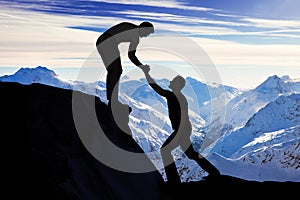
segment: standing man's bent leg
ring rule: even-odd
[[[111,103],[111,101],[118,101],[119,85],[119,81],[123,70],[122,69],[121,62],[120,58],[118,58],[110,64],[107,68],[106,85],[107,89],[106,92],[108,101]]]
[[[102,34],[98,39],[96,43],[97,50],[102,59],[107,71],[106,82],[106,89],[107,99],[111,104],[110,100],[118,100],[118,96],[119,82],[122,72],[122,68],[121,64],[120,53],[118,48],[118,44],[111,36],[107,34]]]

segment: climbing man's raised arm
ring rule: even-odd
[[[149,74],[149,72],[150,68],[144,68],[143,71],[145,74],[145,76],[149,84],[156,92],[162,96],[166,96],[167,90],[164,89],[159,86]]]

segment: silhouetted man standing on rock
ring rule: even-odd
[[[152,33],[154,33],[154,29],[153,25],[149,22],[142,22],[141,24],[137,25],[127,22],[122,22],[112,27],[107,30],[98,38],[96,43],[97,49],[107,70],[106,85],[106,90],[107,98],[110,106],[113,100],[113,102],[119,103],[118,99],[119,83],[120,78],[122,73],[122,68],[120,56],[120,52],[118,48],[118,44],[125,42],[129,42],[128,57],[134,64],[140,68],[149,68],[149,65],[143,65],[136,56],[136,50],[141,38],[146,37]]]
[[[185,97],[181,92],[182,89],[185,85],[185,79],[180,76],[176,76],[170,83],[169,87],[171,90],[166,90],[160,87],[153,79],[149,74],[150,68],[144,68],[143,71],[150,86],[160,95],[166,98],[167,102],[169,116],[171,123],[172,127],[174,131],[164,143],[161,148],[161,152],[162,158],[164,164],[167,177],[169,182],[176,183],[180,183],[180,179],[172,156],[171,151],[180,145],[182,149],[189,158],[195,160],[199,165],[202,168],[209,173],[208,177],[216,176],[220,175],[219,170],[212,165],[209,161],[194,150],[191,144],[190,136],[192,129],[191,123],[189,119],[188,112],[188,103]],[[170,163],[170,165],[167,164]]]

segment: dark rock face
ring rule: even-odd
[[[16,161],[11,164],[23,171],[24,179],[24,195],[29,199],[129,199],[158,199],[161,194],[161,189],[160,184],[163,184],[163,180],[158,171],[143,173],[132,173],[122,172],[111,168],[100,162],[91,155],[82,143],[77,133],[72,114],[72,91],[60,89],[43,85],[35,84],[28,86],[20,85],[16,83],[0,83],[0,104],[2,109],[1,120],[7,128],[7,133],[12,141],[13,151],[8,153],[16,155],[15,159],[20,159],[20,162]],[[142,152],[142,150],[129,134],[124,134],[116,125],[112,119],[108,107],[98,99],[89,95],[82,94],[81,99],[82,102],[88,101],[92,98],[95,103],[96,112],[100,118],[99,122],[111,140],[121,148],[135,152]],[[145,165],[152,165],[151,161],[145,157]]]
[[[10,196],[21,195],[23,199],[37,199],[42,200],[46,199],[83,200],[116,199],[177,199],[197,197],[203,197],[203,195],[210,195],[215,196],[219,191],[223,191],[226,196],[229,192],[229,196],[241,190],[253,194],[268,192],[268,197],[275,196],[279,193],[288,195],[299,190],[299,183],[256,182],[243,180],[227,176],[221,176],[214,179],[177,185],[170,185],[165,183],[158,171],[154,171],[143,173],[133,173],[116,170],[97,160],[84,146],[76,128],[72,112],[72,97],[73,91],[38,84],[26,85],[15,83],[0,83],[1,132],[5,156],[3,158],[4,173],[8,177],[2,180],[8,188],[12,190],[9,194]],[[87,110],[95,110],[98,121],[107,137],[120,148],[132,152],[143,152],[137,143],[133,140],[131,136],[123,132],[115,123],[109,108],[97,98],[86,94],[78,93],[80,97],[79,103],[82,109]],[[140,165],[151,166],[152,162],[145,155],[141,160]],[[92,109],[87,105],[91,100],[95,102]],[[90,134],[88,128],[86,126],[86,134]]]

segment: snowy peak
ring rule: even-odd
[[[292,88],[291,88],[280,78],[276,75],[270,77],[255,89],[255,91],[262,93],[272,93],[277,92],[281,94],[287,93],[291,92]],[[284,80],[287,80],[287,78],[285,75]]]
[[[18,70],[15,74],[11,75],[6,75],[2,77],[0,77],[0,81],[5,82],[17,82],[22,84],[27,85],[34,83],[38,83],[51,86],[58,87],[58,88],[71,89],[73,88],[73,82],[71,81],[64,80],[57,75],[54,71],[47,68],[45,67],[39,66],[35,68],[22,68]]]
[[[0,78],[1,81],[6,82],[19,82],[23,84],[39,83],[40,82],[44,80],[52,80],[57,79],[57,74],[53,71],[45,67],[39,66],[35,68],[22,68],[18,70],[15,74],[11,75],[6,75]]]
[[[292,79],[288,76],[284,76],[280,78],[289,86],[289,87],[293,89],[295,93],[300,93],[300,79]]]
[[[269,77],[261,84],[253,90],[246,91],[239,95],[234,98],[233,97],[227,105],[226,103],[226,111],[227,115],[226,116],[225,123],[229,129],[225,132],[230,132],[234,127],[238,128],[244,126],[249,119],[262,108],[282,95],[287,96],[297,92],[298,89],[300,92],[300,85],[297,85],[297,82],[293,82],[288,76],[284,76],[283,79],[279,78],[279,77],[275,75]]]
[[[31,75],[37,74],[52,77],[56,77],[57,75],[54,71],[42,66],[39,66],[35,68],[21,68],[18,72],[17,70],[16,75],[19,74],[33,74]]]
[[[285,75],[281,77],[281,80],[285,82],[289,82],[293,80],[289,77],[291,76]]]

